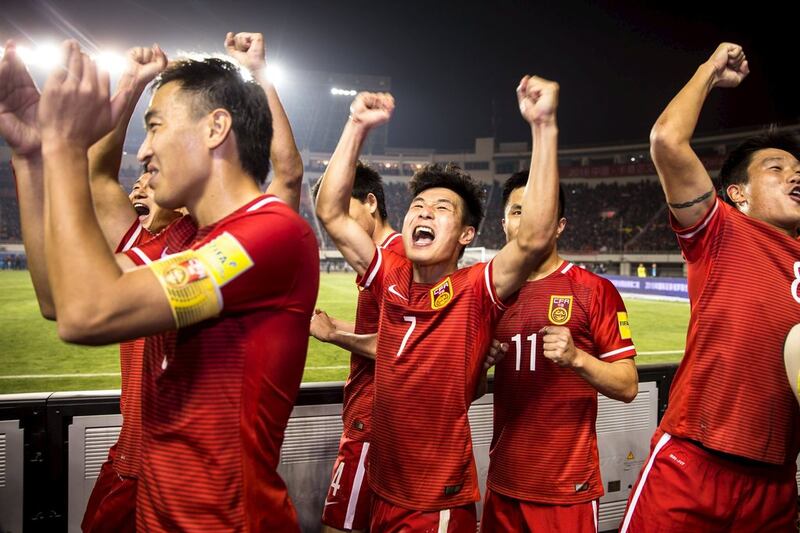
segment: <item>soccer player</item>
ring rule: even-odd
[[[331,343],[351,351],[349,375],[344,387],[343,409],[342,413],[343,431],[322,515],[323,531],[349,530],[365,530],[369,524],[369,512],[372,494],[366,479],[366,468],[371,436],[371,426],[374,380],[374,353],[370,355],[359,344],[359,336],[377,333],[379,316],[379,303],[370,291],[363,290],[359,292],[355,324],[328,318],[324,312],[318,311],[312,320],[310,332],[319,340]],[[371,237],[374,245],[404,256],[402,237],[389,224],[380,174],[359,162],[356,166],[348,213]],[[374,346],[374,339],[361,337],[362,341]],[[313,197],[317,197],[320,181],[314,186]],[[317,328],[323,322],[333,327]]]
[[[38,107],[48,205],[45,234],[49,279],[62,339],[87,344],[106,343],[148,335],[143,362],[141,474],[137,497],[137,528],[152,530],[242,530],[297,531],[296,515],[276,469],[283,434],[301,378],[307,343],[306,329],[318,287],[318,252],[312,230],[292,209],[277,197],[259,192],[270,166],[265,147],[270,145],[271,129],[267,99],[261,88],[231,63],[215,58],[174,62],[160,75],[146,116],[147,136],[138,154],[150,173],[156,202],[165,208],[185,207],[200,229],[181,249],[165,248],[176,241],[173,226],[145,244],[115,258],[105,244],[92,208],[88,187],[86,149],[112,126],[126,102],[108,98],[108,79],[72,41],[66,44],[68,70],[50,75]],[[84,284],[81,271],[91,275],[91,285]],[[122,271],[136,263],[144,267]]]
[[[597,532],[597,500],[603,493],[595,427],[597,411],[597,391],[613,399],[631,402],[637,394],[638,377],[633,358],[635,354],[625,306],[618,292],[610,282],[561,258],[554,241],[547,260],[531,275],[520,291],[516,301],[503,315],[494,334],[495,339],[508,344],[511,353],[496,366],[494,394],[494,429],[481,526],[482,532],[547,531]],[[515,239],[519,230],[527,172],[517,172],[506,181],[503,188],[504,217],[502,223],[508,241]],[[558,235],[565,229],[564,193],[559,191]]]
[[[691,309],[685,354],[672,383],[667,410],[651,443],[651,453],[630,496],[621,531],[796,531],[797,512],[796,459],[800,450],[800,411],[785,377],[783,344],[791,328],[800,321],[800,242],[796,241],[800,222],[800,150],[793,139],[771,134],[748,139],[729,154],[719,173],[720,195],[716,194],[710,177],[690,143],[702,106],[714,87],[737,87],[750,71],[741,45],[722,43],[662,112],[651,132],[651,154],[665,193],[672,225],[688,265],[688,284]]]
[[[531,126],[534,142],[530,179],[523,200],[523,219],[516,239],[508,243],[491,262],[457,270],[458,258],[473,238],[482,216],[481,189],[456,167],[431,165],[416,173],[411,183],[413,199],[403,222],[402,236],[407,259],[377,247],[368,233],[347,213],[353,176],[360,148],[369,131],[389,120],[395,105],[390,94],[360,93],[351,105],[351,115],[324,176],[317,200],[317,213],[332,239],[359,276],[359,284],[381,301],[377,349],[372,435],[369,457],[369,482],[374,492],[370,531],[431,530],[474,533],[476,526],[475,502],[480,498],[467,414],[477,384],[492,331],[506,305],[531,272],[538,268],[555,238],[558,179],[556,154],[557,134],[554,119],[558,90],[557,84],[526,75],[516,91],[522,115]]]

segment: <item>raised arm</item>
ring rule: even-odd
[[[115,250],[120,241],[133,222],[137,219],[137,215],[127,194],[121,187],[118,180],[127,128],[139,98],[149,82],[167,66],[167,57],[157,44],[151,48],[137,47],[128,51],[128,60],[126,68],[118,83],[118,90],[130,91],[129,103],[113,130],[92,146],[89,150],[89,175],[94,209],[109,248]]]
[[[537,77],[524,76],[516,90],[521,114],[531,126],[533,148],[529,175],[522,201],[522,211],[517,238],[508,242],[493,260],[493,280],[497,294],[501,299],[505,299],[519,289],[531,273],[540,267],[553,250],[557,234],[558,216],[558,192],[559,182],[557,153],[558,131],[556,117],[559,89],[559,84]]]
[[[370,130],[388,121],[394,109],[394,99],[389,93],[359,93],[353,102],[350,109],[351,113],[335,151],[321,180],[316,202],[316,213],[335,244],[346,260],[359,275],[363,275],[369,266],[374,255],[376,247],[371,237],[349,214],[349,205],[355,177],[356,166],[362,145]]]
[[[46,319],[55,319],[55,311],[48,283],[44,247],[44,189],[40,134],[36,118],[40,98],[39,91],[21,59],[17,54],[15,42],[8,40],[5,45],[4,55],[0,61],[0,134],[11,148],[13,169],[15,174],[22,235],[27,257],[28,267],[41,313]]]
[[[64,47],[67,58],[67,69],[56,70],[47,80],[38,111],[38,120],[41,130],[45,191],[45,247],[48,278],[58,319],[59,334],[65,340],[87,344],[102,344],[151,334],[175,327],[170,305],[158,279],[150,269],[137,269],[123,274],[107,244],[94,213],[88,178],[88,148],[112,129],[128,104],[128,93],[118,91],[114,99],[109,99],[108,74],[98,71],[92,60],[82,53],[75,41],[68,41]]]
[[[692,78],[672,100],[656,121],[650,134],[651,156],[655,165],[671,211],[682,227],[690,227],[700,220],[715,200],[714,188],[710,176],[691,147],[690,143],[703,105],[713,87],[737,87],[750,71],[742,47],[729,43],[722,43],[707,61],[700,65]]]
[[[269,194],[274,194],[291,206],[295,211],[299,211],[301,189],[303,176],[303,163],[295,142],[291,126],[273,83],[267,77],[265,46],[263,34],[242,32],[235,35],[231,31],[225,37],[225,46],[227,53],[233,57],[241,64],[249,69],[266,94],[272,119],[273,136],[270,148],[270,156],[273,172],[273,178],[267,190]]]

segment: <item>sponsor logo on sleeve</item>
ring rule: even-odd
[[[210,273],[220,288],[232,281],[252,267],[254,263],[243,246],[232,234],[225,232],[198,249],[197,254],[205,260],[210,267]]]
[[[437,310],[443,308],[449,304],[453,297],[453,289],[450,277],[447,277],[444,281],[430,290],[431,304],[432,309]]]
[[[549,321],[555,325],[564,325],[570,320],[573,300],[573,296],[563,296],[551,295],[548,316]]]
[[[618,312],[617,314],[618,328],[622,339],[631,339],[632,336],[627,314],[626,312]]]

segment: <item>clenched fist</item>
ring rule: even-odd
[[[168,62],[167,57],[157,43],[150,47],[134,47],[127,51],[127,61],[125,70],[122,74],[118,83],[118,88],[135,88],[140,92],[159,74],[166,68]]]
[[[516,90],[520,111],[524,119],[531,125],[554,124],[558,104],[559,84],[539,77],[526,75],[521,80]]]
[[[261,33],[240,32],[235,34],[232,32],[227,32],[225,40],[225,45],[226,53],[235,59],[255,75],[260,73],[266,68],[265,47],[263,36]]]
[[[393,112],[395,105],[394,99],[392,95],[388,93],[376,93],[362,92],[357,95],[350,107],[350,119],[355,123],[370,129],[381,125],[389,121]]]
[[[546,326],[539,331],[543,344],[543,355],[548,359],[559,366],[564,367],[575,367],[578,357],[578,352],[575,347],[569,328],[558,326]]]
[[[749,66],[743,50],[741,46],[731,43],[722,43],[717,48],[707,62],[714,68],[714,86],[719,87],[737,87],[749,73]]]

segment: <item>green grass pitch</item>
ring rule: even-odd
[[[92,348],[88,348],[65,344],[58,339],[55,324],[40,317],[28,272],[0,271],[0,375],[0,394],[26,392],[117,389],[120,383],[118,349],[116,345]],[[685,334],[689,313],[689,304],[628,299],[626,303],[635,343],[639,353],[637,364],[676,362],[680,359],[685,342]],[[353,321],[357,294],[353,274],[333,273],[323,274],[317,306],[338,318]],[[341,381],[345,379],[349,363],[349,355],[341,349],[311,339],[303,381]]]

